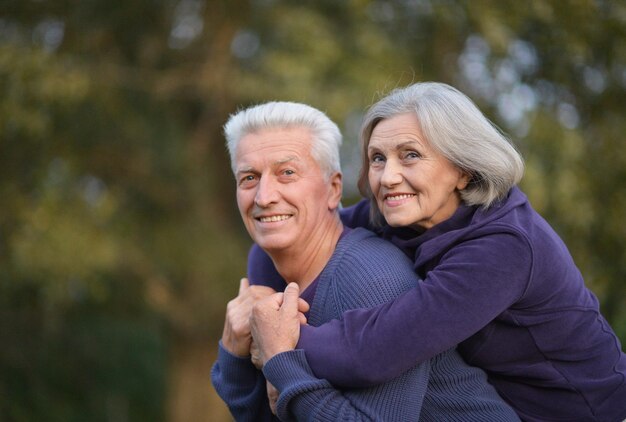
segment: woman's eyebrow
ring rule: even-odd
[[[423,146],[422,145],[418,140],[410,140],[408,141],[402,142],[396,145],[396,149],[400,149],[405,147],[408,146],[412,146],[416,144],[419,146]]]
[[[419,141],[415,140],[408,140],[410,141],[406,141],[396,144],[393,149],[398,150],[404,148],[404,147],[416,145],[421,147],[422,145]],[[371,150],[376,150],[380,149],[379,147],[375,145],[373,147],[370,143],[370,145],[368,145],[368,151]]]

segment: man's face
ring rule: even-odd
[[[237,202],[244,223],[253,240],[268,252],[289,250],[295,253],[309,242],[314,242],[316,231],[322,228],[338,205],[341,193],[341,176],[337,173],[327,180],[318,164],[311,155],[311,135],[308,129],[300,127],[270,128],[249,134],[240,140],[235,156],[237,191]]]

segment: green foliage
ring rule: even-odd
[[[218,340],[226,301],[236,293],[239,277],[243,275],[249,240],[239,220],[229,163],[220,127],[237,107],[273,99],[302,101],[326,111],[344,130],[345,203],[356,200],[355,181],[360,164],[356,134],[363,111],[383,93],[413,81],[438,80],[456,85],[474,99],[511,136],[526,157],[527,171],[522,185],[534,205],[565,239],[588,284],[601,299],[603,311],[624,341],[626,335],[626,224],[626,151],[623,147],[626,97],[626,7],[620,2],[583,0],[522,2],[493,0],[465,1],[256,1],[211,2],[199,0],[119,1],[92,0],[73,4],[61,0],[7,1],[0,10],[0,337],[0,420],[163,420],[172,345],[198,339]]]
[[[116,316],[111,312],[99,315],[88,309],[77,309],[59,321],[39,320],[36,309],[22,309],[9,313],[3,312],[3,348],[0,354],[0,371],[3,375],[1,385],[0,410],[4,420],[25,421],[43,420],[50,421],[100,421],[126,419],[133,420],[161,420],[164,393],[165,361],[163,338],[158,326],[147,320]]]

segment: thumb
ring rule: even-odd
[[[281,309],[297,315],[298,310],[299,294],[299,286],[295,283],[291,282],[286,288],[284,292],[283,302]]]
[[[244,277],[240,281],[239,294],[241,294],[247,290],[249,286],[249,282],[248,279]]]

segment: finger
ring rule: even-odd
[[[239,295],[240,295],[247,290],[249,286],[249,282],[247,278],[246,279],[245,277],[240,280]]]
[[[300,298],[298,302],[298,311],[302,313],[305,313],[309,311],[310,310],[310,306],[308,302],[307,302],[303,299]]]
[[[277,292],[267,297],[270,299],[264,299],[266,300],[274,305],[276,310],[279,310],[282,305],[284,302],[284,293],[282,292]]]
[[[253,307],[252,310],[251,318],[253,318],[255,314],[263,314],[267,310],[279,311],[283,302],[284,292],[278,292],[256,302]]]
[[[281,307],[281,311],[291,313],[295,316],[298,312],[299,292],[299,286],[295,283],[291,282],[286,288],[284,292],[283,299],[283,303]]]
[[[268,397],[270,408],[273,414],[276,415],[277,413],[276,404],[278,397],[278,392],[274,386],[268,381],[267,381],[266,385]]]
[[[306,325],[307,323],[307,319],[305,315],[303,313],[299,312],[298,316],[301,325]]]
[[[260,350],[257,344],[253,339],[250,345],[250,350],[251,360],[254,365],[257,369],[262,370],[263,363],[260,354]]]

